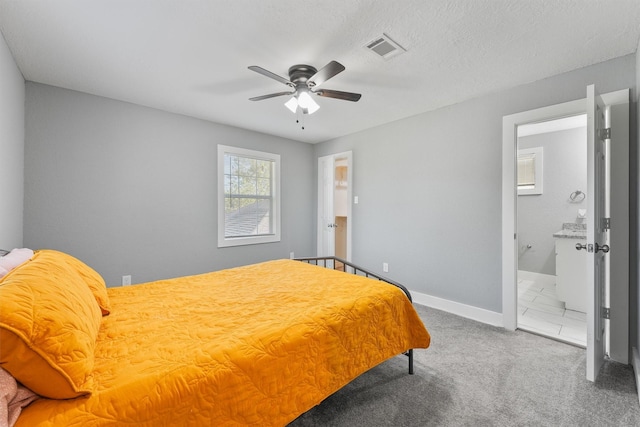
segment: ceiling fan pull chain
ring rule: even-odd
[[[301,124],[301,127],[303,131],[304,129],[304,116],[303,111],[301,107],[297,107],[296,112],[297,119],[296,117],[296,123]]]

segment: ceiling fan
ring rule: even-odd
[[[252,101],[257,101],[280,96],[290,95],[293,97],[284,104],[294,113],[298,112],[298,107],[303,114],[311,114],[318,110],[319,106],[312,98],[310,94],[337,99],[356,102],[361,98],[361,94],[325,89],[319,89],[319,86],[336,75],[345,70],[344,66],[336,61],[331,61],[319,71],[312,66],[301,64],[290,67],[288,71],[289,80],[258,66],[248,66],[249,69],[286,85],[292,89],[291,91],[281,92],[254,97],[249,99]]]

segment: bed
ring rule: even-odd
[[[278,260],[208,273],[125,287],[106,288],[104,281],[92,268],[66,253],[44,249],[0,279],[0,366],[22,384],[42,396],[23,408],[15,426],[73,426],[102,425],[174,426],[231,425],[284,426],[369,369],[394,356],[412,355],[412,348],[428,348],[431,338],[413,307],[407,290],[398,284],[372,274],[351,264],[333,259]],[[413,360],[409,356],[409,371],[413,371]]]

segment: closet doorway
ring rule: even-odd
[[[351,253],[352,206],[350,202],[352,198],[352,151],[320,157],[318,161],[318,203],[317,256],[334,256],[350,261]]]

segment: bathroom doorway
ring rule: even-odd
[[[525,124],[545,121],[588,113],[587,131],[590,178],[586,194],[603,194],[592,178],[603,168],[592,170],[602,158],[608,158],[612,166],[610,172],[610,221],[602,215],[603,211],[595,202],[598,198],[586,198],[594,215],[587,214],[587,242],[585,250],[588,254],[588,280],[587,335],[587,365],[586,376],[588,380],[595,381],[604,360],[604,344],[608,338],[608,355],[610,359],[623,364],[629,364],[629,275],[629,116],[630,90],[625,89],[597,96],[594,85],[589,85],[586,98],[513,114],[503,117],[502,232],[502,311],[504,328],[514,331],[517,327],[517,278],[518,260],[516,175],[517,127]],[[593,122],[600,121],[602,111],[610,127],[610,132],[598,131]],[[600,292],[605,275],[610,277],[609,295],[605,299]],[[606,153],[594,151],[601,148],[605,139]],[[605,252],[604,243],[612,248],[611,253]],[[606,337],[602,333],[607,325],[609,332]],[[609,237],[603,238],[601,234],[604,229]],[[589,188],[597,188],[595,192]]]
[[[517,294],[517,328],[581,347],[586,347],[587,327],[586,251],[575,251],[575,243],[586,243],[587,187],[587,142],[586,114],[518,126],[517,133],[517,243],[518,247]]]

